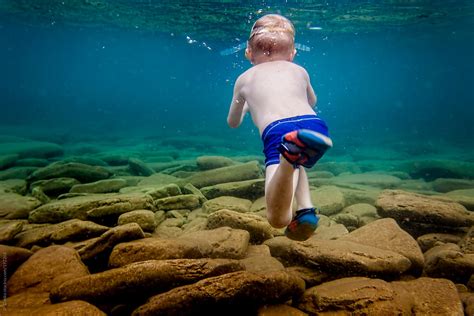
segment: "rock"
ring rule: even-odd
[[[148,176],[152,175],[156,172],[155,171],[145,163],[142,161],[136,158],[131,158],[128,160],[128,164],[132,174],[142,176]]]
[[[459,283],[467,284],[471,276],[474,272],[474,254],[463,254],[458,246],[454,244],[446,244],[437,246],[430,249],[424,254],[425,258],[425,262],[424,273],[428,276],[433,277],[446,278]]]
[[[207,224],[208,222],[207,218],[199,217],[196,218],[187,223],[182,226],[183,232],[184,233],[191,233],[193,232],[205,230],[207,228]]]
[[[204,258],[219,258],[240,259],[244,257],[247,249],[250,236],[248,231],[232,229],[228,227],[223,227],[212,230],[193,232],[174,239],[148,238],[141,240],[125,243],[121,243],[114,248],[110,256],[109,263],[109,267],[119,267],[134,262],[154,259],[155,260],[187,258],[189,259]]]
[[[340,240],[319,240],[312,238],[304,242],[295,242],[283,237],[276,237],[265,242],[270,248],[272,256],[277,257],[288,265],[298,265],[317,269],[323,272],[329,272],[333,274],[339,274],[343,276],[365,275],[376,276],[388,276],[399,275],[406,271],[410,268],[411,264],[409,259],[395,252],[359,244],[353,242]]]
[[[154,199],[159,199],[173,196],[182,195],[181,190],[178,185],[174,184],[167,184],[169,185],[149,186],[138,186],[126,187],[120,190],[120,193],[138,193],[138,192],[149,195]]]
[[[31,310],[35,310],[36,308],[40,308],[47,305],[50,305],[51,303],[49,299],[49,292],[41,292],[25,291],[18,294],[10,296],[6,299],[6,306],[8,306],[8,312],[14,315],[22,315],[26,316],[31,315],[39,315],[31,312]]]
[[[39,180],[34,182],[29,186],[32,190],[35,188],[40,188],[42,192],[49,196],[53,196],[56,197],[64,193],[69,192],[71,188],[75,185],[81,183],[75,179],[71,178],[52,178],[54,179],[43,180]]]
[[[248,231],[250,235],[250,243],[259,244],[268,239],[273,238],[272,232],[272,228],[268,221],[260,216],[253,214],[246,214],[225,209],[223,209],[213,213],[208,217],[207,224],[207,229],[213,229],[227,226],[236,229],[242,229]]]
[[[232,182],[248,180],[260,178],[262,175],[262,171],[257,161],[252,161],[250,162],[233,166],[224,167],[210,170],[196,173],[196,174],[190,177],[186,178],[186,181],[192,184],[198,188],[215,185],[215,184]]]
[[[192,210],[198,208],[200,205],[200,201],[199,196],[192,194],[184,194],[186,195],[173,196],[159,199],[155,201],[156,208],[160,210],[164,210],[183,209],[187,209]]]
[[[207,199],[199,189],[198,189],[190,183],[187,183],[183,188],[183,193],[186,194],[193,194],[199,197],[200,204],[202,204],[207,201]]]
[[[66,162],[75,162],[93,166],[108,166],[108,164],[104,161],[98,158],[93,157],[85,155],[80,155],[82,156],[68,156],[67,158],[61,159],[61,161]]]
[[[49,161],[45,159],[33,158],[27,158],[23,159],[20,159],[15,162],[15,166],[19,166],[36,167],[43,167],[48,165],[49,163]]]
[[[266,212],[266,200],[264,196],[260,198],[259,198],[252,203],[250,210],[250,212],[254,213],[261,212]]]
[[[249,245],[245,256],[246,258],[255,257],[267,256],[271,256],[270,250],[268,246],[264,245]]]
[[[98,220],[98,219],[116,216],[131,211],[139,209],[154,209],[154,201],[149,195],[137,193],[131,193],[129,194],[107,194],[73,197],[66,199],[52,202],[39,207],[30,213],[29,220],[32,223],[43,223],[47,222],[54,223],[63,221],[74,218],[85,220],[88,219]]]
[[[360,226],[358,217],[354,215],[346,213],[340,213],[332,217],[333,220],[338,223],[343,225],[348,228],[350,227],[354,228],[358,228]]]
[[[22,230],[24,222],[20,221],[5,221],[0,223],[0,244],[7,244],[14,239],[15,235],[18,234]]]
[[[41,142],[33,141],[27,140],[29,141],[15,142],[1,142],[0,151],[0,155],[6,155],[10,154],[17,155],[20,159],[27,158],[49,158],[62,155],[63,151],[62,147],[56,144],[47,142]]]
[[[41,292],[45,291],[48,292],[55,287],[70,279],[77,278],[89,274],[88,270],[81,261],[76,251],[67,247],[59,246],[51,246],[39,250],[23,263],[15,272],[8,281],[8,297],[26,290],[30,291]]]
[[[474,226],[472,226],[463,238],[459,241],[458,245],[459,245],[462,252],[466,254],[474,254]]]
[[[22,263],[26,261],[34,252],[18,247],[9,246],[5,245],[0,245],[0,250],[2,262],[1,263],[2,268],[0,276],[0,280],[3,281],[2,284],[7,284],[5,283],[8,279]],[[5,281],[5,275],[8,278]]]
[[[14,193],[0,193],[0,218],[13,219],[26,219],[33,210],[41,204],[41,202],[35,198],[31,197],[24,196]]]
[[[345,204],[344,197],[342,193],[337,187],[333,186],[324,186],[315,190],[311,190],[311,198],[314,204],[320,208],[321,214],[327,215],[331,215],[335,214],[339,212],[344,208]]]
[[[174,260],[151,260],[133,263],[120,268],[113,269],[67,281],[51,291],[51,300],[54,302],[74,300],[82,300],[95,303],[140,301],[147,297],[171,290],[172,288],[196,282],[203,279],[245,269],[239,261],[227,259],[176,259]]]
[[[23,195],[27,193],[27,185],[25,180],[17,179],[10,179],[8,180],[0,181],[0,193],[19,193],[17,194]]]
[[[84,184],[77,184],[72,187],[69,192],[74,193],[111,193],[120,191],[120,189],[126,186],[127,182],[123,179],[120,179],[112,179],[100,180],[95,182]]]
[[[306,316],[309,315],[295,308],[288,305],[282,304],[278,304],[280,305],[265,305],[259,308],[257,312],[257,316]]]
[[[429,182],[438,178],[455,178],[459,179],[468,178],[474,178],[474,163],[458,160],[436,160],[426,159],[424,160],[403,161],[400,165],[395,167],[396,170],[405,171],[409,173],[412,178],[423,178]]]
[[[9,312],[13,315],[23,316],[32,315],[62,315],[66,316],[73,315],[80,315],[101,316],[105,316],[107,315],[95,306],[83,301],[76,301],[72,301],[56,304],[46,304],[42,306],[38,307],[20,309],[16,308],[9,308]]]
[[[438,279],[422,278],[411,281],[401,281],[389,283],[382,280],[356,277],[335,280],[307,289],[298,305],[298,308],[313,315],[318,314],[335,313],[343,315],[350,314],[355,311],[365,315],[410,315],[414,313],[418,315],[463,315],[462,305],[453,283],[447,280]]]
[[[345,226],[341,224],[332,224],[334,225],[327,226],[319,225],[314,234],[311,238],[322,240],[328,240],[337,239],[342,237],[348,234],[349,232]]]
[[[360,184],[384,189],[397,188],[402,182],[402,180],[394,176],[386,174],[380,173],[368,172],[370,173],[346,174],[342,174],[330,179],[332,184],[333,183],[338,185],[343,184]]]
[[[202,170],[208,170],[235,165],[238,163],[229,158],[222,156],[201,156],[196,159],[196,163],[199,169]]]
[[[433,247],[437,245],[437,243],[452,243],[456,244],[460,242],[462,238],[462,237],[450,234],[436,233],[429,233],[431,234],[426,234],[421,236],[417,238],[417,241],[423,253],[424,252],[425,252]]]
[[[203,211],[206,213],[212,213],[222,209],[226,209],[242,213],[249,212],[252,202],[248,200],[229,196],[222,196],[209,200],[203,204]]]
[[[374,219],[378,218],[377,210],[376,207],[370,204],[364,203],[357,203],[344,208],[342,212],[342,214],[350,214],[356,216],[358,219],[366,217],[373,217]]]
[[[344,194],[345,205],[351,205],[361,203],[369,204],[373,205],[377,199],[381,191],[381,189],[370,187],[358,185],[351,185],[350,188],[346,187],[339,187],[340,191]]]
[[[239,260],[245,268],[245,270],[254,273],[262,274],[266,274],[277,271],[284,271],[285,269],[283,265],[276,259],[270,256],[254,256]]]
[[[438,178],[432,182],[432,186],[435,191],[445,193],[452,191],[458,190],[469,189],[474,189],[474,180],[456,179],[442,178]]]
[[[32,173],[28,178],[29,181],[33,182],[33,181],[64,177],[73,178],[81,182],[85,183],[92,182],[108,178],[113,174],[103,167],[97,166],[92,166],[84,164],[71,162],[70,163],[59,161],[51,164],[43,168],[41,168]]]
[[[0,171],[0,181],[2,180],[17,179],[25,179],[32,173],[38,169],[35,167],[13,167],[6,170]]]
[[[17,246],[26,248],[30,248],[34,245],[43,246],[47,246],[53,243],[63,243],[67,241],[71,241],[82,240],[97,236],[108,230],[106,226],[99,225],[89,221],[83,221],[76,219],[71,220],[52,225],[47,225],[23,231],[15,236],[15,241]]]
[[[287,272],[296,276],[304,280],[307,288],[314,287],[312,286],[318,285],[331,279],[330,274],[322,272],[316,269],[312,269],[304,267],[298,266],[287,267],[286,270]]]
[[[151,186],[158,187],[167,185],[172,184],[177,184],[182,182],[182,179],[169,175],[161,173],[156,173],[152,175],[145,178],[138,183],[138,186],[150,187]]]
[[[20,157],[16,154],[11,154],[9,155],[0,155],[0,170],[8,169],[8,168],[12,167],[19,158]]]
[[[202,193],[204,194],[207,199],[211,199],[222,196],[230,196],[252,200],[254,200],[265,195],[265,179],[256,179],[254,180],[250,180],[227,183],[218,184],[211,186],[201,188]]]
[[[125,213],[119,216],[118,221],[118,225],[123,225],[129,223],[136,223],[145,231],[153,232],[158,225],[156,221],[155,214],[154,212],[147,210],[136,210],[129,212]]]
[[[80,249],[78,252],[83,261],[90,265],[95,264],[95,265],[100,264],[102,260],[107,262],[109,255],[114,247],[116,245],[125,242],[145,238],[143,231],[137,223],[128,223],[130,224],[121,225],[110,229],[95,240],[89,244]]]
[[[424,263],[424,259],[423,254],[416,240],[398,226],[395,220],[389,218],[377,220],[360,228],[355,230],[346,236],[342,236],[339,240],[343,240],[374,247],[377,248],[395,252],[409,259],[412,264],[410,271],[416,273],[421,273]]]
[[[331,174],[339,175],[339,174],[347,172],[352,173],[359,173],[362,171],[361,170],[357,163],[353,162],[320,162],[312,169],[315,171],[327,171],[333,173]]]
[[[451,191],[445,194],[448,197],[456,202],[461,204],[471,211],[474,211],[474,189],[466,189],[462,190],[459,190]]]
[[[282,303],[291,298],[301,295],[304,290],[304,281],[283,271],[275,272],[264,275],[241,271],[210,278],[198,282],[194,284],[176,288],[168,292],[154,296],[145,304],[136,309],[132,315],[155,315],[159,314],[178,315],[214,314],[219,311],[223,313],[231,306],[233,311],[243,309],[242,315],[251,313],[261,305],[271,303]]]
[[[400,223],[404,221],[423,223],[433,225],[460,227],[470,226],[474,224],[474,215],[469,213],[463,206],[457,203],[439,200],[428,196],[396,190],[386,190],[381,193],[376,203],[378,214],[383,217],[392,217]]]

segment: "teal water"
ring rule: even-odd
[[[105,143],[119,150],[123,144],[152,143],[154,149],[173,143],[178,148],[191,145],[174,143],[176,137],[190,138],[192,145],[182,156],[217,152],[226,155],[260,154],[261,146],[258,133],[248,117],[239,130],[229,129],[225,123],[234,81],[239,74],[251,66],[244,58],[243,51],[223,57],[218,52],[244,41],[253,22],[263,13],[280,12],[294,18],[297,29],[297,41],[312,48],[310,52],[299,52],[295,62],[307,68],[318,97],[318,110],[328,123],[336,145],[326,158],[350,155],[361,146],[389,147],[395,150],[406,151],[406,146],[423,150],[428,144],[438,155],[450,154],[454,148],[466,160],[474,161],[474,61],[474,6],[468,1],[384,1],[373,11],[363,9],[376,2],[313,2],[319,5],[309,10],[307,1],[284,1],[256,2],[248,8],[238,1],[182,3],[188,20],[181,20],[174,6],[160,3],[156,13],[165,29],[154,28],[150,12],[120,20],[111,12],[98,14],[110,1],[73,1],[65,4],[71,6],[89,4],[88,11],[60,11],[61,1],[51,1],[50,7],[24,5],[35,1],[19,1],[23,6],[12,7],[12,1],[1,1],[0,6],[0,95],[1,101],[0,134],[20,136],[66,144],[79,143],[96,144]],[[120,14],[131,8],[156,8],[158,1],[117,1],[122,5]],[[336,21],[358,14],[365,19],[340,23]],[[406,22],[395,15],[406,11],[415,13]],[[235,21],[235,25],[217,22],[225,19]],[[387,22],[381,16],[391,17]]]

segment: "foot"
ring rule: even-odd
[[[316,214],[315,208],[305,208],[307,209],[298,210],[293,220],[288,226],[285,231],[285,235],[292,240],[301,241],[307,240],[314,232],[317,227],[317,225],[319,218]]]
[[[330,138],[320,133],[305,129],[302,129],[293,131],[286,134],[282,137],[282,141],[278,149],[284,158],[295,167],[302,165],[307,168],[311,168],[324,154],[328,149],[332,147],[332,142]]]

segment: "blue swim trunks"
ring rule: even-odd
[[[264,145],[265,165],[266,167],[273,164],[279,164],[280,161],[278,148],[281,142],[283,135],[292,131],[302,129],[308,129],[322,134],[329,137],[327,125],[321,118],[316,115],[304,115],[281,119],[269,124],[264,130],[262,134],[262,140]]]

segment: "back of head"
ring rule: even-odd
[[[291,54],[294,50],[294,40],[295,30],[293,24],[286,18],[280,15],[274,14],[270,14],[262,17],[256,21],[252,28],[248,42],[248,46],[254,54],[263,54],[269,57],[273,55],[280,55]]]

